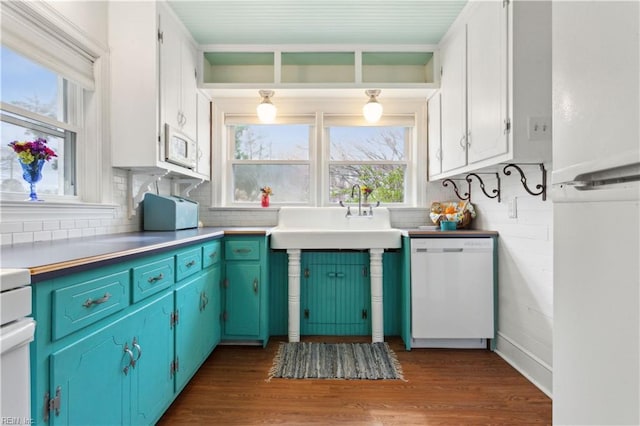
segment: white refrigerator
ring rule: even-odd
[[[554,425],[585,425],[640,424],[640,71],[640,1],[587,1],[581,2],[553,1],[553,165],[551,195],[554,205],[553,237],[554,243],[553,416]]]

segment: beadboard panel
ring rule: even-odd
[[[353,312],[360,314],[362,307],[354,312],[355,303],[362,304],[362,300],[367,300],[367,305],[363,307],[368,310],[367,314],[366,329],[359,321],[351,324],[343,324],[339,327],[330,327],[320,324],[304,325],[304,303],[301,304],[301,330],[303,335],[317,334],[332,335],[366,335],[371,333],[370,308],[370,291],[368,278],[366,288],[357,285],[358,280],[352,279],[353,289],[343,298],[342,305],[325,302],[333,299],[336,295],[321,293],[331,289],[326,286],[315,290],[314,296],[320,300],[316,307],[325,311],[316,311],[315,316],[327,315],[328,310],[337,310],[342,313]],[[287,335],[288,329],[288,258],[285,250],[270,250],[270,335]],[[401,288],[402,256],[400,251],[389,251],[384,253],[383,260],[384,335],[400,335],[401,323]],[[326,265],[351,266],[357,265],[357,272],[360,273],[361,267],[369,265],[369,256],[367,252],[303,252],[301,264],[303,276],[305,263],[326,269]],[[302,302],[305,296],[305,278],[301,277]],[[308,261],[311,254],[312,261]]]

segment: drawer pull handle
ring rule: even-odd
[[[134,357],[133,352],[129,349],[128,344],[125,343],[124,350],[124,352],[128,354],[130,359],[128,365],[126,365],[123,369],[124,374],[127,375],[129,370],[130,365],[131,366],[135,366],[135,361]]]
[[[217,251],[212,252],[209,256],[211,257],[209,258],[213,258],[217,257],[217,253],[218,255]]]
[[[150,277],[148,280],[149,283],[154,283],[163,279],[164,277],[164,276],[161,272],[159,275],[154,277]]]
[[[138,343],[136,338],[134,337],[133,341],[132,342],[132,346],[138,351],[138,355],[135,359],[132,364],[132,367],[135,367],[135,363],[139,360],[142,354],[142,351],[140,346]]]
[[[195,265],[197,261],[193,260],[189,262],[184,265],[188,268],[189,268]]]
[[[253,250],[249,248],[240,248],[238,249],[233,249],[234,253],[241,254],[247,254],[251,252]]]
[[[106,302],[110,299],[111,295],[109,293],[105,293],[105,295],[99,299],[93,300],[90,298],[86,300],[83,304],[84,307],[89,308],[93,305],[97,305],[102,304]]]
[[[258,294],[256,293],[258,293],[258,279],[256,278],[255,277],[253,283],[253,287],[254,293]]]

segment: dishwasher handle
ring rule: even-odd
[[[417,248],[415,253],[425,253],[429,252],[438,253],[450,253],[463,252],[464,248],[429,248],[431,249],[425,248]]]

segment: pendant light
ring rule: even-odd
[[[373,90],[366,90],[365,93],[369,98],[368,102],[363,106],[363,114],[366,121],[370,123],[375,123],[379,121],[382,115],[383,111],[383,107],[378,101],[376,97],[380,95],[380,90],[375,89]]]
[[[271,123],[275,120],[277,109],[270,99],[274,95],[274,91],[270,90],[259,90],[259,94],[262,98],[262,100],[256,109],[259,120],[264,123]]]

